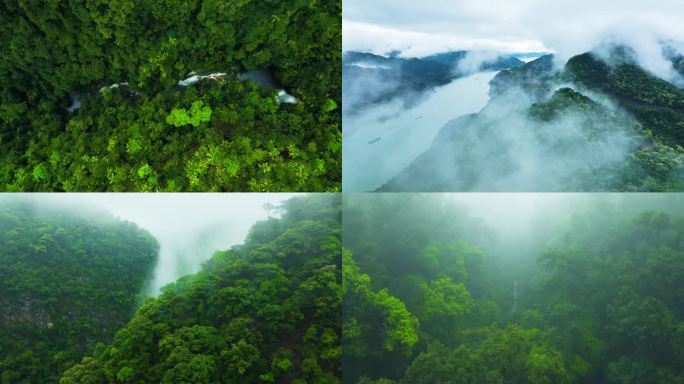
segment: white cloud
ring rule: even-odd
[[[548,51],[548,48],[538,41],[528,39],[502,38],[483,38],[451,33],[432,33],[404,30],[361,22],[347,21],[343,22],[343,50],[369,51],[378,54],[383,54],[395,50],[402,51],[402,55],[408,57],[416,57],[425,56],[433,53],[451,50],[485,50],[501,52],[515,52]]]
[[[591,49],[607,36],[627,37],[634,41],[639,39],[653,41],[653,37],[684,40],[684,3],[680,0],[653,0],[648,2],[633,0],[429,0],[416,1],[396,0],[344,0],[343,5],[343,36],[345,50],[371,50],[375,52],[386,52],[393,49],[406,50],[407,56],[428,54],[447,49],[476,49],[508,51],[533,51],[544,50],[553,51],[565,58]]]

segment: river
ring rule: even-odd
[[[449,121],[465,114],[479,112],[488,102],[489,82],[498,72],[482,72],[456,80],[444,86],[438,87],[421,103],[415,107],[397,112],[397,105],[384,105],[369,110],[357,116],[345,117],[343,132],[343,190],[353,192],[375,190],[406,167],[419,155],[427,149],[441,128]]]

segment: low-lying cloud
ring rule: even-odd
[[[468,51],[463,59],[459,61],[456,66],[456,74],[472,74],[480,71],[483,65],[494,62],[502,56],[502,54],[498,52],[486,50],[474,50],[472,51]]]
[[[520,89],[513,89],[494,99],[477,115],[466,116],[449,122],[436,137],[430,150],[390,183],[388,190],[419,191],[554,191],[609,190],[619,186],[618,175],[631,153],[649,139],[620,111],[614,106],[609,104],[603,105],[618,115],[623,115],[625,119],[614,119],[612,114],[596,114],[574,107],[567,108],[558,116],[546,122],[529,115],[529,108],[536,100]]]

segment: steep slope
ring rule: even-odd
[[[214,255],[197,274],[186,277],[164,288],[158,298],[147,301],[128,324],[119,331],[110,346],[100,345],[92,356],[65,373],[60,383],[194,383],[339,383],[341,379],[340,274],[340,197],[336,195],[311,195],[289,200],[282,206],[282,218],[272,218],[254,225],[244,245]]]
[[[86,212],[76,213],[71,210],[16,202],[5,196],[0,202],[0,376],[3,383],[56,383],[63,372],[81,359],[96,343],[110,341],[116,331],[129,320],[142,299],[142,293],[156,263],[158,246],[153,237],[133,224],[102,216],[102,212]]]
[[[619,104],[637,118],[653,135],[664,143],[671,146],[684,145],[684,91],[673,85],[647,72],[633,63],[628,61],[612,67],[600,60],[589,52],[571,58],[566,65],[566,74],[569,79],[588,88],[608,95],[615,99]]]
[[[678,88],[632,64],[624,63],[613,68],[595,59],[590,53],[573,57],[562,71],[554,68],[552,56],[546,56],[515,69],[500,72],[491,82],[491,101],[479,114],[461,117],[450,122],[442,129],[430,148],[403,171],[378,190],[384,191],[497,191],[502,190],[541,191],[650,191],[681,190],[684,186],[684,152],[681,147],[683,93]]]

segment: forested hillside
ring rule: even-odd
[[[590,53],[586,53],[572,58],[566,65],[566,76],[591,90],[602,92],[614,98],[652,133],[665,144],[672,146],[684,146],[684,90],[645,71],[633,62],[627,59],[617,65],[611,67]]]
[[[111,344],[100,344],[90,356],[64,374],[60,384],[82,383],[101,384],[122,383],[339,383],[341,379],[341,328],[340,323],[341,285],[341,208],[339,195],[311,195],[289,200],[280,207],[280,218],[273,217],[254,226],[244,244],[214,255],[197,274],[188,276],[164,288],[159,298],[147,300],[129,323],[119,331]]]
[[[117,329],[125,325],[143,299],[142,295],[157,260],[158,244],[149,233],[128,222],[123,222],[95,211],[74,212],[72,208],[50,207],[46,204],[14,201],[12,197],[0,198],[0,380],[3,384],[56,383],[64,370],[74,365],[99,342],[111,340]]]
[[[0,106],[0,190],[23,191],[143,191],[153,190],[176,191],[266,191],[339,190],[341,175],[341,125],[339,108],[341,88],[341,4],[339,0],[241,1],[210,0],[172,1],[118,1],[22,2],[0,1]],[[244,74],[262,70],[270,79],[266,82]],[[192,85],[178,83],[196,74],[198,82]]]
[[[684,155],[682,133],[684,129],[684,90],[646,71],[628,53],[629,49],[616,47],[610,63],[590,52],[573,57],[561,68],[555,68],[553,56],[547,55],[520,67],[500,72],[490,83],[491,100],[479,114],[454,119],[443,127],[429,149],[395,177],[378,190],[385,191],[681,191],[684,187]]]
[[[674,196],[556,195],[554,204],[514,217],[477,219],[477,204],[466,207],[454,197],[434,195],[390,195],[352,196],[345,199],[343,286],[343,361],[345,368],[344,383],[406,384],[437,383],[589,384],[684,383],[684,297],[681,292],[684,281],[684,215],[679,197]],[[479,209],[489,204],[482,198]],[[529,202],[541,199],[530,195]]]

